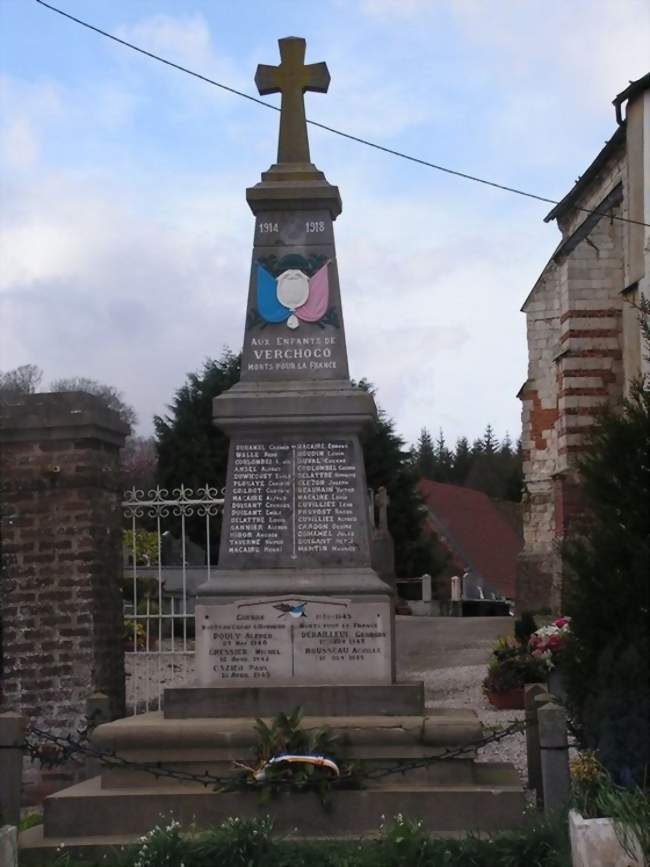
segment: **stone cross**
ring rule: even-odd
[[[296,37],[288,37],[279,40],[281,60],[280,66],[258,65],[255,80],[259,93],[263,95],[282,92],[280,126],[277,163],[310,163],[310,156],[303,96],[306,91],[327,92],[330,81],[329,71],[325,62],[305,65],[306,39]]]

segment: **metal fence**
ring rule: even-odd
[[[166,687],[187,683],[192,677],[194,669],[194,600],[197,586],[210,579],[216,556],[216,526],[223,509],[223,491],[207,484],[195,490],[183,486],[170,491],[158,487],[147,492],[133,488],[126,492],[122,503],[125,529],[123,586],[124,596],[124,627],[127,709],[134,714],[160,709],[163,692]]]

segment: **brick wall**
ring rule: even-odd
[[[518,610],[547,608],[561,610],[564,579],[560,554],[561,541],[579,518],[583,507],[576,467],[586,438],[602,405],[618,401],[624,395],[622,318],[626,225],[606,217],[593,218],[572,206],[557,217],[563,238],[524,304],[529,355],[528,378],[521,390],[524,491],[523,503],[524,547],[519,559],[517,586]],[[615,147],[575,204],[588,208],[600,208],[606,199],[608,215],[625,214],[624,170],[625,144]]]
[[[95,690],[109,694],[113,717],[124,714],[124,682],[122,632],[120,515],[118,481],[119,449],[128,430],[116,413],[106,409],[96,397],[78,393],[30,395],[0,409],[0,449],[3,571],[1,588],[2,658],[2,708],[20,711],[40,725],[64,734],[76,730],[84,720],[86,697]]]

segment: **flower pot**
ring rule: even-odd
[[[488,690],[486,694],[489,702],[497,709],[511,710],[516,709],[524,709],[524,687],[517,687],[503,692],[496,692]]]
[[[609,818],[586,819],[574,809],[569,812],[569,829],[573,867],[643,867],[646,863],[638,840],[632,832],[627,835],[625,848],[617,837],[614,821]]]

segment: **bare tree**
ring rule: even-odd
[[[37,392],[39,386],[43,376],[43,372],[37,365],[31,364],[26,364],[5,372],[0,371],[0,400]]]
[[[101,399],[109,409],[115,410],[129,427],[133,429],[137,423],[137,416],[134,408],[124,401],[122,393],[113,386],[106,385],[86,377],[71,377],[56,380],[51,383],[50,390],[56,392],[83,391],[94,395]]]
[[[135,436],[129,436],[121,453],[121,487],[125,489],[133,487],[147,492],[155,487],[158,463],[154,439]]]

